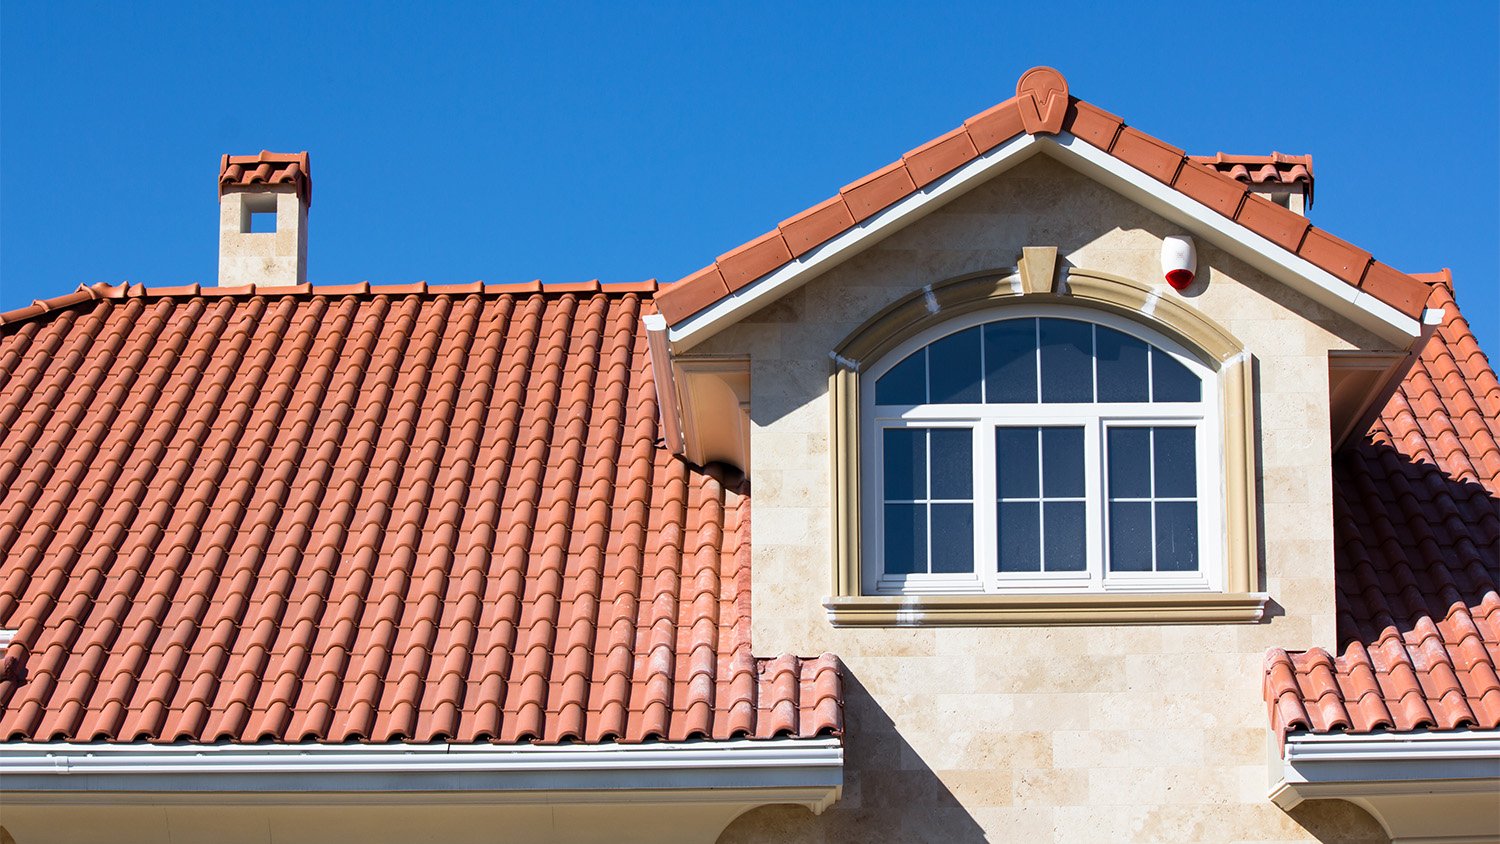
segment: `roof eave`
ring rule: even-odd
[[[174,745],[48,742],[0,743],[0,784],[9,800],[32,803],[76,799],[81,795],[107,793],[107,802],[150,802],[168,794],[194,794],[202,797],[310,792],[379,799],[383,803],[428,799],[435,792],[511,802],[561,802],[560,795],[587,802],[631,802],[652,791],[655,798],[745,804],[794,803],[819,813],[842,794],[843,750],[838,737],[568,745],[505,745],[449,743],[353,745],[340,744]]]
[[[1280,808],[1289,811],[1309,799],[1341,799],[1358,805],[1379,821],[1393,840],[1493,840],[1500,835],[1500,815],[1494,811],[1494,795],[1500,792],[1500,730],[1460,730],[1346,734],[1294,733],[1288,736],[1280,764],[1279,778],[1268,795]]]

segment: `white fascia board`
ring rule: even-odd
[[[515,746],[453,743],[362,745],[169,745],[82,743],[0,743],[0,793],[8,794],[202,794],[319,792],[352,794],[459,793],[495,795],[502,792],[519,801],[567,792],[589,802],[627,800],[645,790],[669,800],[677,790],[690,800],[747,800],[758,794],[799,797],[772,801],[827,805],[841,792],[843,757],[839,739],[782,739],[586,745]]]
[[[685,351],[733,322],[801,286],[816,276],[943,205],[985,180],[1028,159],[1039,150],[1037,137],[1023,133],[1000,145],[942,178],[928,185],[839,235],[671,327],[669,337],[676,351]]]
[[[1273,788],[1270,796],[1281,808],[1290,809],[1306,799],[1365,797],[1374,794],[1396,794],[1500,792],[1500,731],[1463,731],[1351,734],[1320,734],[1298,733],[1287,736],[1280,780]]]
[[[1420,321],[1406,315],[1134,167],[1066,132],[1053,136],[1020,135],[812,250],[671,327],[668,334],[675,351],[687,350],[744,315],[758,309],[983,182],[1039,152],[1046,153],[1169,220],[1212,240],[1234,255],[1311,298],[1349,316],[1404,349],[1412,346],[1421,336]]]
[[[1403,340],[1400,347],[1407,348],[1422,335],[1420,322],[1184,194],[1067,132],[1039,139],[1041,143],[1073,153],[1058,160],[1097,179],[1168,220],[1210,237],[1227,251],[1308,296],[1350,316],[1381,335]]]

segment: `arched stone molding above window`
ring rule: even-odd
[[[1016,268],[969,275],[927,286],[880,312],[834,350],[831,380],[834,523],[832,593],[824,604],[835,626],[1226,623],[1260,621],[1268,597],[1260,591],[1253,358],[1234,336],[1172,292],[1103,271],[1061,266],[1052,247],[1029,247]],[[1202,537],[1204,580],[1194,588],[1168,581],[1124,583],[1102,559],[1103,537],[1088,537],[1090,578],[1070,585],[1044,578],[1021,586],[985,570],[1003,544],[995,537],[1005,509],[985,527],[981,507],[996,507],[978,489],[995,496],[996,484],[985,485],[982,450],[993,467],[999,451],[985,451],[984,437],[1013,423],[990,398],[956,411],[975,413],[974,444],[974,576],[948,590],[938,578],[893,586],[883,559],[883,532],[872,533],[872,520],[882,519],[890,494],[873,491],[871,437],[883,436],[892,419],[877,423],[872,416],[874,375],[883,374],[920,344],[957,332],[1013,320],[1073,321],[1098,325],[1093,335],[1132,336],[1157,351],[1169,351],[1203,377],[1198,461],[1213,460],[1211,470],[1199,474],[1198,501],[1206,514],[1197,524]],[[1101,446],[1090,446],[1089,522],[1102,532],[1105,506]],[[1088,426],[1089,442],[1103,441],[1111,410]],[[917,419],[932,417],[932,408],[915,408],[898,414]],[[1016,404],[1018,418],[1037,412]],[[928,534],[938,534],[929,514]]]

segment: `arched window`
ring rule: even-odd
[[[1022,306],[973,313],[935,326],[901,344],[861,374],[863,542],[869,564],[863,566],[866,594],[988,592],[992,593],[1213,591],[1222,589],[1219,405],[1215,372],[1177,343],[1130,320],[1083,308]]]

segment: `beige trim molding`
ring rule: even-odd
[[[1265,593],[1180,593],[1164,594],[1093,593],[1087,594],[1001,595],[834,596],[823,601],[833,625],[842,627],[981,626],[1048,624],[1100,625],[1105,624],[1249,623],[1261,620],[1268,597]]]
[[[1052,623],[1113,624],[1187,622],[1251,623],[1261,620],[1266,596],[1260,593],[1254,373],[1253,358],[1233,335],[1179,299],[1136,280],[1094,270],[1068,267],[1055,291],[1038,284],[1038,267],[1048,254],[1032,246],[1023,257],[1029,279],[1017,268],[971,274],[926,287],[889,306],[859,328],[835,350],[830,379],[834,538],[832,595],[824,604],[834,625],[972,624],[985,625]],[[953,318],[976,310],[1038,304],[1076,304],[1119,315],[1161,332],[1191,350],[1218,373],[1224,464],[1224,593],[1220,593],[919,596],[863,596],[860,551],[860,373],[866,361],[875,362],[910,337]]]

